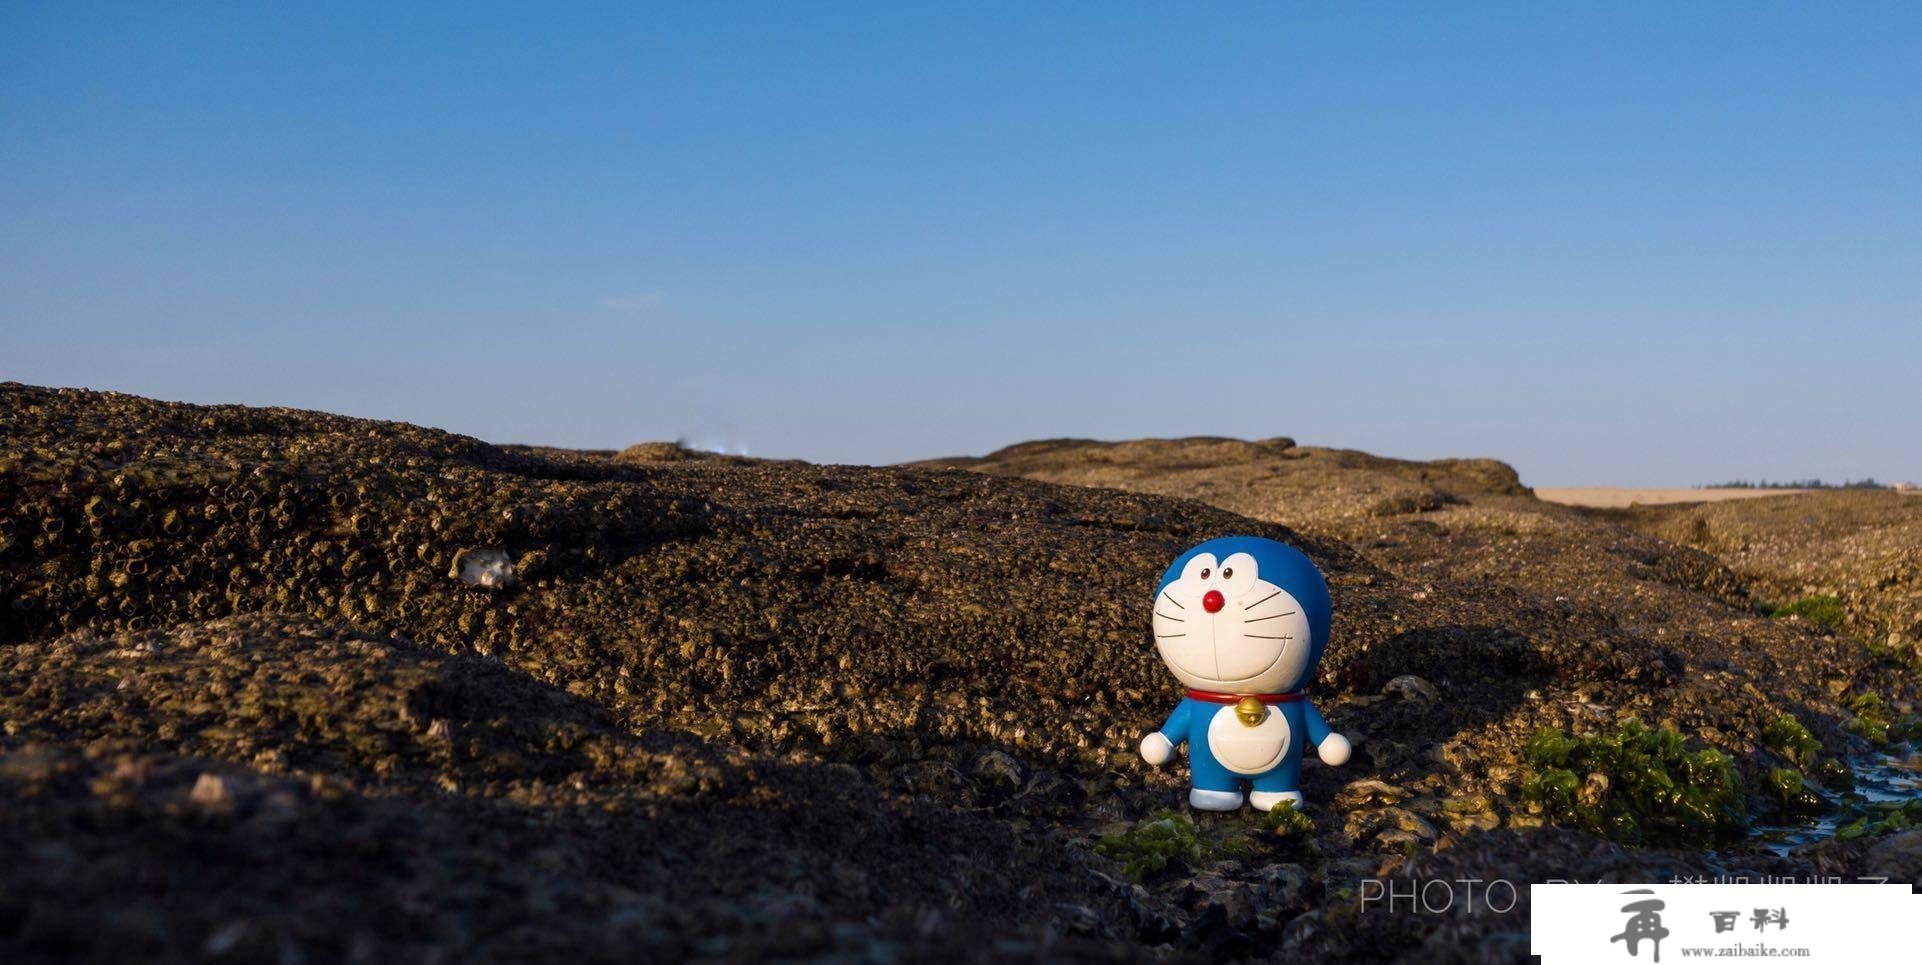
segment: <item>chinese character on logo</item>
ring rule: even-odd
[[[1717,933],[1733,930],[1740,913],[1736,911],[1715,911],[1710,913],[1715,922]]]
[[[1763,931],[1768,924],[1774,924],[1778,926],[1778,930],[1784,930],[1788,922],[1785,909],[1770,910],[1766,909],[1755,909],[1751,920],[1754,924],[1757,931]]]
[[[1644,939],[1649,939],[1654,947],[1653,961],[1659,963],[1659,942],[1670,933],[1662,924],[1659,912],[1666,906],[1661,899],[1650,898],[1628,904],[1620,910],[1625,913],[1633,913],[1625,925],[1623,932],[1612,937],[1610,942],[1625,941],[1627,950],[1632,957],[1638,957],[1638,943]],[[1650,890],[1642,889],[1624,893],[1629,894],[1653,894]]]

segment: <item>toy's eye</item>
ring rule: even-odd
[[[1206,581],[1214,574],[1219,562],[1215,556],[1209,553],[1202,553],[1186,562],[1180,579]]]
[[[1249,591],[1258,579],[1258,565],[1249,553],[1237,553],[1222,561],[1220,572],[1220,582],[1222,591],[1232,598]]]

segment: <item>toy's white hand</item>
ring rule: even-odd
[[[1337,733],[1331,733],[1316,747],[1321,762],[1331,766],[1339,766],[1346,763],[1350,758],[1352,749],[1351,743],[1343,736]]]
[[[1140,746],[1141,757],[1148,763],[1157,766],[1165,763],[1173,757],[1174,745],[1166,736],[1159,732],[1153,732],[1142,739]]]

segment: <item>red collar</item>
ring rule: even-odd
[[[1190,688],[1186,691],[1188,698],[1214,703],[1232,705],[1247,697],[1255,697],[1265,704],[1276,704],[1294,702],[1304,699],[1304,692],[1300,691],[1286,693],[1244,694],[1223,693]]]

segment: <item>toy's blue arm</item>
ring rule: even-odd
[[[1173,744],[1178,746],[1185,742],[1187,738],[1189,716],[1191,709],[1189,702],[1185,700],[1179,703],[1159,731],[1164,736]]]
[[[1303,706],[1307,735],[1310,745],[1318,746],[1334,731],[1310,701],[1303,699]]]

